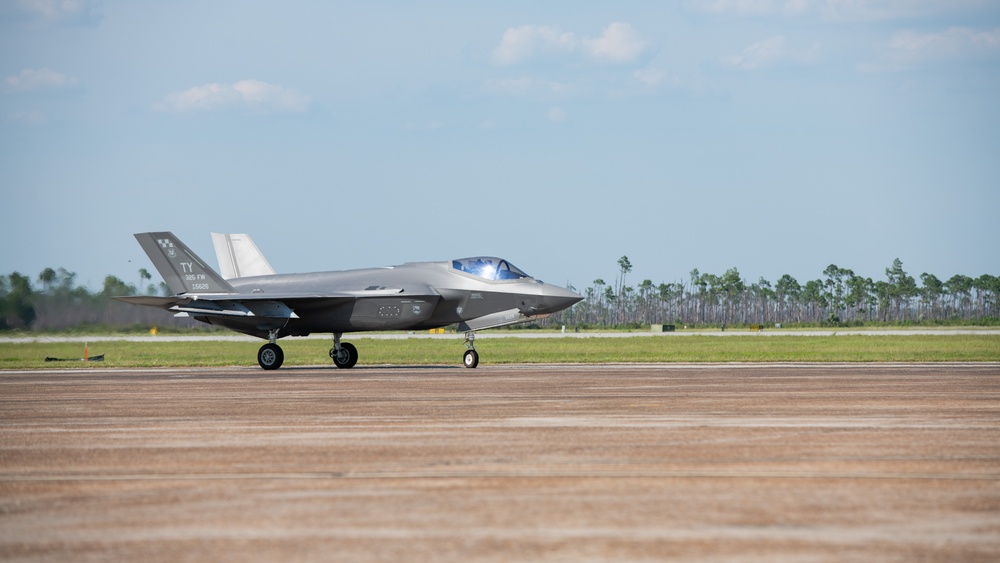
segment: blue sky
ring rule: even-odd
[[[65,267],[95,289],[109,273],[135,283],[139,267],[153,270],[131,233],[169,229],[214,265],[210,232],[249,232],[275,268],[283,272],[344,269],[485,254],[502,256],[545,282],[586,287],[596,278],[615,279],[618,257],[628,255],[634,267],[629,281],[681,282],[692,269],[719,274],[735,266],[749,282],[791,274],[804,284],[832,263],[879,280],[897,256],[911,276],[1000,273],[1000,2],[977,0],[725,0],[698,2],[143,2],[67,0],[1,0],[0,5],[0,184],[2,192],[0,271],[36,275],[45,267]]]

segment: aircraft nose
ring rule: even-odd
[[[549,284],[545,284],[542,293],[541,308],[547,312],[555,312],[565,309],[582,300],[582,296],[570,290]]]

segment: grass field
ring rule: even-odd
[[[734,337],[692,336],[680,338],[647,336],[624,338],[490,338],[477,340],[476,347],[481,357],[481,365],[521,363],[694,362],[1000,362],[1000,335],[873,335],[828,336]],[[88,364],[99,367],[256,366],[256,353],[262,342],[214,341],[156,342],[131,342],[123,340],[93,343],[89,347],[90,356],[104,355],[105,361]],[[360,352],[359,365],[460,365],[463,351],[462,338],[379,340],[358,336],[350,338]],[[27,342],[23,343],[0,343],[0,369],[79,368],[81,361],[45,362],[46,357],[71,359],[84,357],[84,345],[77,342],[60,343]],[[316,339],[279,341],[285,353],[285,366],[306,365],[333,365],[328,355],[331,342]]]

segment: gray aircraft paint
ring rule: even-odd
[[[288,336],[303,336],[313,333],[332,333],[336,344],[330,355],[341,352],[340,336],[345,332],[431,329],[455,324],[468,335],[466,341],[471,351],[475,331],[539,319],[569,307],[583,298],[576,293],[530,277],[497,257],[482,257],[440,262],[419,262],[381,268],[307,273],[260,275],[224,279],[170,232],[153,232],[134,235],[174,295],[169,297],[133,296],[115,298],[129,303],[166,309],[204,322],[268,340],[273,351],[277,339]],[[240,257],[231,248],[229,257],[235,257],[231,273],[238,276],[240,262],[258,258],[267,264],[250,238],[246,237],[253,251]],[[514,279],[494,279],[457,268],[486,265],[498,276],[509,276]],[[224,253],[216,246],[221,260]]]

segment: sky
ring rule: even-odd
[[[500,256],[543,281],[583,289],[599,278],[612,283],[623,255],[633,264],[628,284],[686,282],[692,269],[719,275],[734,267],[750,283],[793,275],[800,283],[819,278],[830,263],[878,281],[897,257],[911,276],[1000,275],[1000,2],[981,0],[809,0],[409,2],[340,2],[0,0],[0,275],[16,271],[34,278],[47,266],[76,272],[78,282],[98,290],[109,273],[136,284],[140,267],[156,272],[131,234],[168,229],[214,266],[210,232],[249,233],[277,272],[338,270],[483,255]]]

